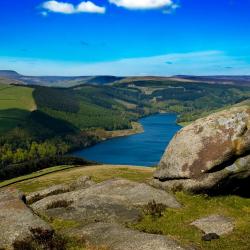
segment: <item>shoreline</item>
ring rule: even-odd
[[[106,130],[101,128],[87,131],[88,135],[96,137],[96,142],[94,143],[78,149],[71,151],[68,153],[69,155],[75,152],[77,152],[96,145],[107,140],[112,139],[129,136],[139,134],[144,133],[144,129],[141,123],[140,124],[140,119],[152,116],[152,115],[163,114],[172,114],[175,112],[171,112],[159,111],[160,112],[152,113],[151,113],[147,115],[141,116],[137,121],[133,121],[131,122],[132,128],[130,129],[119,130],[109,131]],[[176,122],[176,124],[182,127],[184,127],[183,125]]]
[[[134,122],[131,122],[132,127],[131,129],[117,130],[112,131],[108,131],[104,129],[97,129],[93,131],[88,131],[88,135],[97,137],[98,139],[95,143],[84,148],[81,149],[84,149],[90,147],[107,140],[122,137],[124,137],[137,134],[144,133],[144,129],[140,122],[138,121]]]
[[[131,124],[132,128],[130,129],[119,130],[109,131],[101,129],[94,131],[94,135],[99,137],[102,140],[100,141],[104,141],[106,140],[115,138],[124,137],[137,134],[144,133],[144,129],[142,125],[139,121],[135,122],[131,122]]]
[[[158,112],[156,112],[141,116],[136,121],[132,121],[131,124],[132,128],[130,129],[116,130],[112,131],[108,131],[102,128],[92,129],[93,130],[84,131],[90,136],[95,137],[95,141],[86,145],[83,147],[73,149],[68,152],[67,155],[73,155],[78,152],[94,146],[104,141],[117,138],[130,136],[143,133],[145,132],[143,126],[140,122],[141,119],[156,115],[173,114],[179,115],[175,112],[169,112],[161,110]],[[187,126],[183,124],[177,123],[176,119],[175,124],[180,126],[182,127]]]

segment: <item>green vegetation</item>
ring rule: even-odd
[[[13,109],[30,110],[35,110],[36,108],[36,104],[32,95],[33,93],[33,88],[20,86],[16,86],[4,84],[0,84],[0,110]]]
[[[160,110],[167,112],[175,112],[179,114],[178,122],[181,123],[190,122],[208,114],[218,109],[225,107],[244,101],[250,97],[250,88],[241,86],[231,85],[208,84],[200,82],[199,83],[172,81],[157,81],[150,80],[146,81],[138,81],[126,83],[115,84],[121,87],[138,90],[142,93],[144,93],[143,98],[142,96],[143,101],[151,104],[151,109]]]
[[[140,182],[151,179],[154,168],[136,167],[117,166],[109,165],[78,166],[70,165],[72,166],[61,166],[53,167],[45,169],[20,177],[11,179],[6,181],[0,182],[0,188],[6,186],[13,186],[26,193],[34,192],[48,187],[53,185],[62,184],[67,184],[72,182],[81,176],[91,176],[95,182],[99,182],[107,180],[113,178],[122,178]]]
[[[186,245],[193,245],[202,249],[212,250],[213,249],[238,249],[245,250],[249,249],[250,244],[250,240],[249,236],[250,232],[250,199],[234,196],[210,197],[203,195],[193,195],[180,192],[176,193],[177,198],[183,205],[183,207],[179,209],[173,209],[167,208],[162,216],[158,217],[147,215],[137,224],[131,226],[135,229],[146,232],[162,232],[163,235],[169,235]],[[201,240],[202,232],[193,226],[189,225],[195,220],[212,214],[220,214],[234,219],[236,228],[233,233],[223,236],[218,240],[207,242]]]
[[[27,118],[30,110],[36,110],[36,105],[34,100],[32,96],[33,90],[32,88],[15,86],[0,83],[0,134],[4,133],[15,128],[15,127],[19,126],[24,123]]]
[[[214,111],[237,103],[249,99],[250,95],[250,87],[231,85],[215,85],[204,83],[197,83],[168,80],[164,79],[160,80],[136,80],[127,82],[123,79],[110,85],[92,85],[84,84],[68,88],[57,88],[37,86],[25,86],[18,85],[0,84],[0,179],[9,178],[6,172],[14,168],[16,173],[29,173],[20,168],[26,168],[32,171],[40,169],[34,162],[55,157],[59,157],[76,149],[91,145],[101,140],[98,132],[104,129],[108,131],[131,129],[133,122],[144,116],[161,111],[166,112],[175,112],[179,114],[178,122],[184,124],[206,115]],[[102,77],[100,78],[92,78],[102,83],[107,79],[112,82],[117,78],[111,77]],[[26,162],[32,162],[32,167],[27,168]],[[5,177],[1,176],[4,168]]]

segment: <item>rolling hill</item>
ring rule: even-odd
[[[40,160],[48,162],[73,150],[85,147],[101,140],[100,130],[110,131],[128,129],[132,127],[132,122],[136,121],[141,117],[159,112],[173,112],[178,113],[178,123],[185,123],[206,115],[214,111],[250,99],[250,87],[224,84],[215,84],[172,78],[144,77],[122,78],[104,76],[87,78],[92,83],[82,83],[72,86],[65,77],[49,77],[50,81],[45,77],[39,78],[43,80],[47,86],[56,81],[61,84],[64,79],[70,87],[51,87],[32,84],[14,72],[6,72],[0,85],[0,176],[3,169],[5,176],[16,174],[24,169],[28,171],[37,170],[37,166],[41,166]],[[79,81],[75,78],[74,83]]]
[[[220,84],[242,86],[250,86],[250,76],[212,76],[203,76],[181,75],[173,76],[169,77],[147,76],[121,77],[104,75],[96,76],[39,76],[25,76],[20,74],[15,71],[9,70],[0,70],[0,81],[1,83],[1,78],[5,78],[6,81],[11,80],[16,82],[16,84],[35,85],[57,87],[70,87],[87,84],[92,85],[111,85],[119,83],[128,83],[140,81],[145,81],[143,82],[151,81],[155,81],[162,82],[160,81],[171,82],[175,81],[178,82],[202,83],[215,84]]]

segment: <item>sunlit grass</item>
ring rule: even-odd
[[[95,182],[99,182],[107,180],[113,178],[122,178],[134,181],[143,182],[151,178],[154,168],[138,167],[134,167],[107,165],[97,165],[93,166],[85,166],[81,167],[69,166],[60,166],[49,168],[24,176],[1,182],[0,183],[0,188],[9,185],[13,186],[26,193],[28,193],[43,189],[53,185],[70,183],[75,180],[81,176],[91,176]]]
[[[218,249],[226,249],[230,250],[237,249],[250,249],[250,199],[234,196],[212,197],[201,195],[193,195],[180,192],[176,194],[177,199],[183,204],[183,207],[179,209],[167,209],[162,217],[158,218],[154,218],[148,215],[143,218],[142,221],[132,227],[141,231],[150,232],[161,232],[165,235],[169,235],[186,245],[194,245],[203,249],[207,249],[211,250]],[[205,242],[201,240],[202,232],[193,226],[189,225],[195,220],[212,214],[219,214],[233,219],[235,224],[235,230],[230,234],[221,237],[220,239],[209,242]]]

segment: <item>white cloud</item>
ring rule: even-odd
[[[228,55],[222,51],[202,51],[198,52],[173,54],[169,54],[158,56],[138,58],[131,58],[114,61],[90,63],[56,61],[27,58],[22,58],[0,57],[0,69],[11,69],[27,75],[63,75],[67,76],[78,75],[112,75],[125,76],[148,75],[166,76],[183,74],[181,75],[247,75],[250,71],[250,62],[246,59],[241,58]]]
[[[53,1],[48,1],[43,3],[42,6],[42,8],[46,9],[47,11],[65,14],[87,13],[97,13],[101,14],[105,13],[106,9],[107,8],[98,6],[92,2],[91,1],[81,2],[80,4],[76,5],[71,4],[71,3],[55,1],[56,0],[51,0]]]
[[[75,8],[73,4],[63,2],[51,1],[46,1],[48,2],[44,2],[42,6],[43,8],[52,12],[55,12],[67,14],[73,14],[75,12]]]
[[[79,12],[83,12],[94,13],[98,13],[102,14],[105,13],[106,10],[105,7],[101,7],[96,5],[93,3],[89,1],[85,2],[82,2],[78,5],[76,9],[78,13]]]
[[[172,8],[176,8],[176,4],[172,1],[174,0],[109,0],[109,2],[114,4],[119,7],[123,7],[127,9],[135,10],[144,9],[157,9],[165,7],[169,8],[174,7]]]

